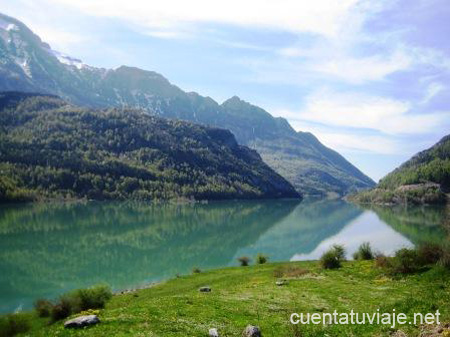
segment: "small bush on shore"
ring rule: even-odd
[[[415,249],[410,249],[404,248],[397,251],[395,255],[391,261],[390,272],[393,274],[407,274],[416,272],[423,266],[423,262],[422,262],[417,250]]]
[[[391,258],[388,257],[381,253],[375,255],[375,265],[376,267],[385,269],[391,266]]]
[[[434,264],[438,262],[442,257],[444,255],[444,251],[442,247],[440,245],[432,243],[421,244],[417,249],[418,255],[422,263],[427,264]]]
[[[0,317],[0,336],[10,337],[15,336],[20,333],[27,332],[30,328],[30,317],[28,317],[22,313],[18,313],[14,314],[10,314]]]
[[[354,260],[373,260],[374,258],[374,254],[372,250],[371,246],[369,242],[364,242],[366,243],[361,244],[358,249],[353,255]]]
[[[30,328],[30,318],[24,314],[20,313],[16,314],[9,314],[5,316],[0,317],[0,337],[10,337],[18,335],[16,334],[27,332]]]
[[[104,307],[106,303],[112,296],[112,292],[108,286],[100,285],[85,289],[79,289],[68,293],[61,296],[57,302],[53,304],[45,300],[39,300],[40,307],[47,307],[48,303],[50,303],[50,314],[52,321],[57,321],[66,318],[70,315],[91,309],[99,309]],[[36,303],[36,310],[40,311]]]
[[[321,259],[320,260],[321,266],[326,269],[336,269],[341,267],[342,263],[342,261],[345,261],[345,248],[341,245],[334,245],[334,246],[322,255]]]
[[[259,264],[264,264],[268,261],[268,257],[266,255],[259,253],[258,254],[256,258],[256,263]]]
[[[341,267],[341,262],[336,256],[335,251],[334,253],[331,249],[323,254],[320,261],[323,268],[328,269],[337,269]]]
[[[59,299],[53,306],[51,312],[51,318],[53,322],[55,322],[66,318],[72,314],[73,313],[75,313],[79,311],[79,306],[77,309],[78,304],[74,302],[72,298],[67,295],[62,295]]]
[[[39,299],[35,302],[34,306],[37,313],[39,317],[49,317],[51,314],[52,309],[53,305],[51,302],[45,299]]]
[[[250,261],[250,258],[246,256],[242,256],[237,259],[240,263],[241,266],[248,266]]]
[[[442,254],[438,262],[436,263],[439,265],[446,268],[446,269],[450,269],[450,247],[448,246],[442,250]]]
[[[396,275],[416,273],[428,267],[431,267],[437,265],[450,269],[450,250],[448,246],[431,243],[427,243],[413,249],[404,248],[397,251],[393,257],[387,257],[379,253],[375,258],[375,266],[381,268],[385,269],[387,273],[393,276]]]
[[[104,285],[101,285],[90,288],[77,290],[73,295],[75,298],[75,302],[79,301],[80,305],[79,311],[91,309],[95,309],[104,308],[107,301],[111,299],[112,293],[109,287]]]
[[[201,269],[197,267],[194,267],[192,270],[193,275],[194,274],[199,273],[201,273]]]
[[[432,265],[436,264],[446,268],[450,270],[450,245],[446,244],[441,245],[433,243],[427,243],[420,246],[417,249],[419,257],[421,261],[424,265]]]
[[[346,251],[344,246],[342,245],[336,244],[332,246],[332,250],[334,251],[336,255],[339,260],[344,261],[346,260]]]

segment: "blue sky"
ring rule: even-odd
[[[368,175],[377,180],[414,154],[430,146],[450,131],[450,104],[448,100],[450,80],[450,5],[447,0],[313,0],[234,0],[222,1],[202,0],[128,1],[108,0],[0,0],[0,11],[23,21],[55,49],[78,58],[93,66],[112,68],[125,64],[159,72],[183,89],[210,96],[220,102],[234,95],[264,108],[274,115],[286,117],[296,130],[313,132],[324,144],[338,151]]]

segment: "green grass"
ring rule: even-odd
[[[216,270],[177,278],[151,288],[114,296],[99,313],[101,324],[81,330],[68,330],[63,328],[63,321],[48,324],[48,319],[33,317],[28,336],[207,336],[209,328],[216,327],[221,336],[240,336],[247,324],[259,325],[264,336],[388,336],[392,330],[388,326],[372,325],[357,326],[347,325],[314,326],[310,325],[294,326],[289,323],[289,315],[294,312],[300,313],[331,312],[350,312],[351,308],[358,312],[375,312],[379,307],[381,312],[404,312],[410,318],[414,312],[433,313],[439,308],[442,322],[450,322],[450,271],[435,266],[424,272],[392,279],[384,275],[382,271],[374,266],[374,261],[344,261],[340,270],[324,270],[315,262],[271,263],[243,268],[239,267]],[[418,327],[406,325],[399,329],[417,336]],[[208,285],[213,289],[211,293],[200,293],[197,288]],[[275,284],[278,278],[287,279],[287,285],[279,286]]]

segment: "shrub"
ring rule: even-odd
[[[422,263],[427,264],[436,264],[441,259],[444,254],[444,251],[442,247],[436,244],[430,243],[426,243],[421,245],[417,248],[417,250],[418,256]]]
[[[341,263],[345,260],[345,248],[341,245],[334,245],[334,246],[322,255],[321,259],[320,260],[321,266],[326,269],[336,269],[341,267]]]
[[[201,269],[197,267],[195,267],[192,269],[192,273],[195,273],[193,274],[197,273],[201,273]]]
[[[258,253],[256,259],[256,263],[259,264],[264,264],[268,261],[268,257],[267,256],[260,253]]]
[[[25,314],[19,314],[11,314],[1,317],[0,318],[0,336],[5,337],[11,337],[16,335],[20,333],[24,333],[30,329],[30,324],[29,317],[25,316]]]
[[[443,248],[441,257],[437,263],[442,266],[448,269],[450,269],[450,249],[447,245],[447,247]]]
[[[100,285],[85,289],[81,289],[62,295],[57,303],[53,307],[51,311],[51,316],[53,321],[57,321],[66,318],[72,314],[91,309],[96,309],[103,308],[106,303],[112,296],[112,292],[108,286]]]
[[[401,274],[408,274],[417,272],[427,265],[439,265],[450,269],[450,250],[446,245],[442,246],[430,243],[426,243],[415,249],[409,249],[405,248],[398,250],[393,258],[388,258],[381,254],[377,255],[375,258],[375,266],[386,269],[388,273],[392,275]]]
[[[72,314],[78,311],[78,308],[75,308],[75,304],[72,298],[66,295],[64,295],[59,298],[58,302],[53,305],[51,312],[51,318],[53,322],[66,318]]]
[[[418,252],[414,249],[410,249],[404,248],[397,251],[394,257],[391,262],[392,262],[390,269],[393,274],[407,274],[416,272],[423,266],[423,262],[421,261]]]
[[[372,250],[371,246],[369,242],[364,242],[366,243],[361,244],[358,249],[353,255],[354,260],[373,260],[374,258],[374,254]]]
[[[45,299],[40,299],[36,301],[34,305],[36,311],[39,317],[49,317],[51,313],[53,306],[53,304],[49,301]]]
[[[345,261],[345,257],[346,253],[345,246],[336,244],[332,246],[332,248],[334,251],[338,259],[342,261]]]
[[[391,267],[392,263],[391,262],[391,258],[387,257],[383,254],[379,253],[380,254],[376,254],[375,259],[375,265],[376,267],[385,269]]]
[[[323,254],[320,260],[322,267],[326,269],[336,269],[341,267],[341,262],[336,256],[335,252],[334,252],[330,250]]]
[[[80,306],[79,311],[83,310],[103,308],[107,301],[111,299],[112,295],[111,289],[107,286],[103,285],[99,285],[91,288],[77,290],[74,295],[75,299],[75,302],[79,302]]]
[[[242,256],[237,259],[240,263],[241,266],[248,266],[250,261],[250,260],[251,259],[246,256]]]

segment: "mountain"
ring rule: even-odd
[[[97,199],[135,199],[144,200],[167,199],[208,199],[301,197],[291,185],[262,161],[257,152],[238,144],[231,131],[153,116],[138,110],[113,108],[98,110],[77,107],[69,104],[55,96],[46,96],[14,92],[0,93],[0,201],[6,201],[55,198],[62,199],[82,198]]]
[[[362,192],[352,197],[355,201],[363,203],[416,203],[423,204],[442,203],[447,201],[446,193],[450,193],[450,135],[447,135],[432,147],[417,154],[403,164],[392,172],[385,176],[374,189]]]
[[[344,195],[350,192],[371,187],[376,184],[339,154],[323,145],[312,134],[305,132],[296,132],[285,119],[273,117],[266,111],[234,96],[220,105],[212,99],[192,92],[185,92],[171,83],[158,73],[137,68],[124,66],[114,69],[95,68],[84,64],[79,60],[55,51],[18,20],[0,14],[0,91],[11,91],[37,92],[57,95],[74,104],[95,108],[114,107],[131,107],[143,109],[149,113],[168,118],[184,120],[228,129],[233,133],[240,144],[248,146],[258,151],[265,162],[294,185],[298,191],[308,195]]]

